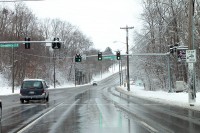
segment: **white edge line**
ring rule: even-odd
[[[32,126],[33,125],[43,117],[48,114],[52,112],[54,110],[55,110],[56,107],[59,107],[57,106],[53,108],[47,112],[36,119],[30,123],[25,127],[23,128],[19,131],[16,133],[22,133]],[[62,103],[58,106],[60,106],[64,103]]]
[[[146,123],[142,121],[140,121],[141,124],[152,131],[156,133],[158,132],[158,131]]]

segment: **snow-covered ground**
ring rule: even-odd
[[[182,107],[187,108],[194,109],[200,111],[200,93],[197,93],[196,96],[196,103],[195,101],[194,106],[190,106],[188,98],[188,93],[184,92],[178,93],[170,93],[162,91],[147,91],[143,89],[145,88],[141,86],[131,85],[130,88],[130,92],[128,92],[126,87],[120,87],[122,90],[127,92],[131,94],[129,95],[133,95],[142,98],[154,101],[161,103],[173,105]]]
[[[8,86],[9,84],[9,83],[0,73],[0,95],[6,95],[19,94],[20,88],[20,86],[18,87],[15,86],[14,91],[14,93],[12,93],[12,86]],[[109,71],[105,73],[100,74],[102,73],[100,73],[94,76],[90,84],[94,81],[99,81],[106,78],[115,73],[119,71],[119,69],[117,68],[119,68],[118,64],[116,65],[112,65],[114,66],[110,67]],[[65,83],[67,84],[60,85],[56,85],[56,88],[62,88],[75,87],[75,84],[73,83]],[[54,89],[53,84],[52,86],[51,84],[49,89]],[[84,86],[82,85],[77,85],[80,86]],[[59,77],[57,77],[58,79],[59,81]],[[85,85],[87,85],[86,83]]]
[[[131,95],[155,101],[166,104],[169,104],[182,107],[195,109],[200,111],[200,93],[197,93],[196,100],[197,101],[193,104],[196,106],[190,106],[189,102],[188,101],[188,93],[184,92],[178,93],[170,93],[162,91],[147,91],[143,89],[145,88],[141,86],[131,85],[130,88],[130,92],[127,92],[127,88],[123,86],[120,87],[121,89],[125,91]],[[7,86],[8,82],[0,76],[0,95],[9,95],[13,94],[12,92],[12,87],[9,87]],[[93,77],[93,81],[99,81],[117,72],[118,72],[118,67],[117,65],[112,67],[108,70],[110,71],[103,74],[95,75],[97,76]],[[74,87],[74,85],[75,84],[71,83],[70,84],[59,86],[59,88],[70,87]],[[15,87],[15,92],[14,94],[19,94],[19,87]],[[50,87],[50,89],[53,89],[53,87]]]

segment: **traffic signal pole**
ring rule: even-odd
[[[167,60],[168,68],[167,66],[168,70],[168,79],[169,81],[168,80],[169,86],[169,92],[172,92],[171,81],[171,76],[170,63],[170,54],[168,54],[167,56]]]
[[[195,82],[195,78],[194,63],[188,63],[188,86],[189,84],[188,93],[188,97],[190,106],[194,106],[194,104],[196,101],[196,93]],[[190,0],[189,3],[189,27],[188,31],[189,29],[188,40],[189,40],[188,47],[189,50],[194,50],[194,40],[193,25],[194,9],[194,4],[195,0]]]

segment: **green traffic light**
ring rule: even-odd
[[[81,62],[81,59],[80,58],[76,58],[75,61],[77,62]]]
[[[75,58],[75,62],[81,62],[81,58],[82,60],[81,56],[76,56]]]
[[[120,53],[118,50],[116,53],[116,59],[119,60],[120,60],[120,56],[121,58]]]
[[[99,52],[98,55],[98,60],[101,61],[102,59],[102,52]]]

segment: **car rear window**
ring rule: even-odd
[[[24,81],[22,85],[22,89],[34,88],[41,89],[42,87],[42,82],[40,81]]]

